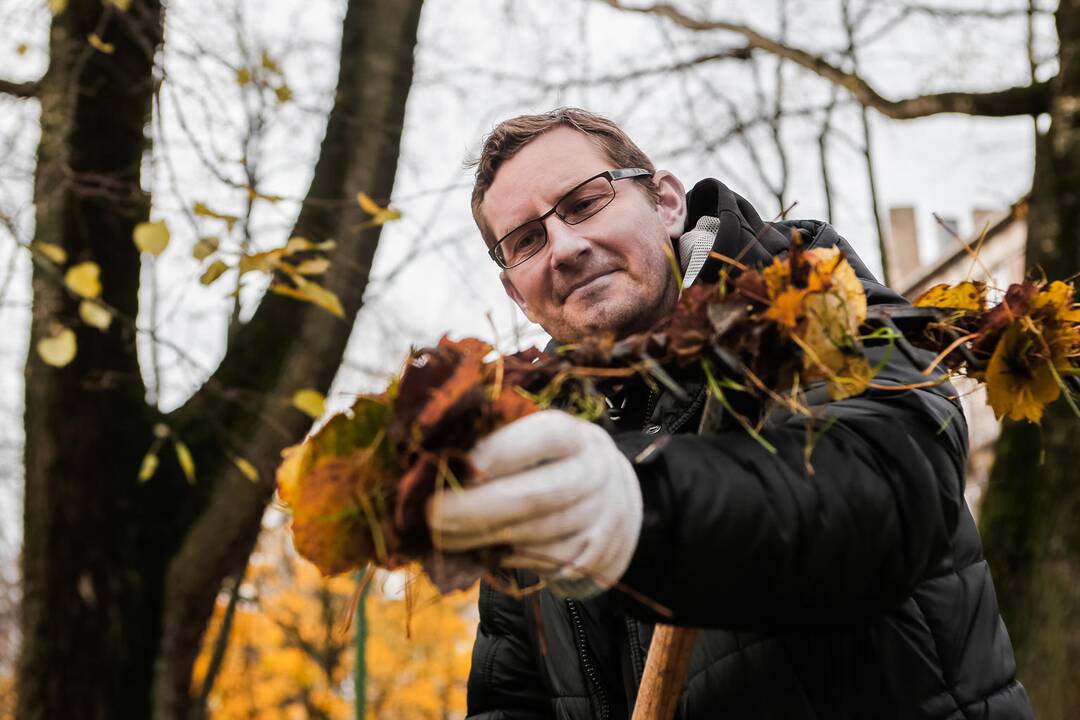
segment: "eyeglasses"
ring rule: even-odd
[[[569,191],[550,209],[541,216],[526,222],[504,235],[489,249],[489,254],[501,268],[508,269],[520,265],[535,255],[547,244],[547,233],[544,221],[554,213],[567,225],[576,225],[595,215],[607,206],[615,197],[614,181],[652,175],[650,171],[640,168],[622,168],[605,171],[582,182]]]

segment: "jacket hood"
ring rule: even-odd
[[[849,243],[828,223],[816,220],[788,220],[776,222],[764,222],[750,203],[718,180],[710,178],[699,181],[687,194],[687,218],[685,228],[689,232],[702,216],[709,215],[719,218],[719,228],[713,246],[713,251],[751,266],[761,267],[771,262],[774,257],[788,250],[792,233],[799,232],[806,247],[839,247],[862,282],[867,295],[868,304],[907,304],[906,300],[898,293],[882,285],[869,270]],[[705,282],[717,282],[725,262],[711,256],[706,262],[699,276]]]

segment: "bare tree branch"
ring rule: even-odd
[[[1013,18],[1029,14],[1029,9],[1022,7],[999,9],[967,8],[950,8],[916,3],[896,2],[888,4],[900,10],[902,16],[918,14],[939,18],[952,19],[977,19],[1000,20]],[[1035,7],[1032,2],[1030,13],[1052,14],[1053,10]]]
[[[745,61],[751,59],[751,47],[738,47],[719,51],[703,53],[687,59],[662,65],[652,65],[619,73],[614,73],[592,77],[580,77],[557,81],[538,82],[538,78],[534,75],[508,72],[488,67],[455,68],[450,71],[426,76],[417,81],[416,85],[430,85],[443,83],[455,77],[465,76],[472,77],[477,75],[496,80],[515,82],[525,84],[544,91],[557,91],[571,88],[604,85],[612,85],[653,76],[663,76],[704,64],[724,60],[734,60]]]
[[[16,82],[0,79],[0,93],[6,94],[21,98],[32,98],[38,96],[39,86],[39,81]]]
[[[870,203],[874,220],[881,266],[882,281],[886,286],[890,286],[890,260],[881,217],[874,164],[870,123],[867,107],[863,105],[860,109],[860,119],[863,136],[863,153],[866,165]],[[852,17],[849,0],[841,0],[842,23],[847,37],[847,47],[844,53],[849,60],[853,75],[859,72],[856,38],[858,19]]]
[[[741,35],[750,47],[768,52],[794,63],[846,89],[862,104],[875,109],[892,119],[911,119],[943,113],[955,113],[993,117],[1039,114],[1050,110],[1050,82],[1039,82],[992,92],[949,92],[929,94],[896,101],[885,98],[865,80],[853,72],[847,72],[830,63],[821,56],[777,42],[746,25],[726,21],[694,18],[667,3],[638,6],[627,6],[620,0],[599,0],[617,9],[663,17],[684,28],[694,31],[724,31]]]
[[[830,224],[834,222],[834,211],[831,180],[828,164],[828,142],[832,127],[832,117],[836,104],[839,90],[834,84],[830,91],[830,103],[826,106],[820,131],[817,137],[824,198],[826,205],[826,219]]]

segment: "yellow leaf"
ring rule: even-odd
[[[239,263],[239,270],[241,275],[254,271],[269,272],[278,266],[285,252],[283,248],[279,248],[274,250],[250,254],[241,256]]]
[[[155,256],[160,256],[167,246],[170,240],[170,234],[165,220],[155,222],[143,222],[136,225],[133,232],[133,241],[140,251],[149,253]]]
[[[204,272],[200,278],[200,283],[204,285],[210,285],[220,277],[229,267],[221,260],[215,260]]]
[[[1061,391],[1049,359],[1039,356],[1038,346],[1018,324],[1013,324],[1005,330],[998,342],[985,373],[988,401],[998,418],[1007,415],[1014,420],[1026,419],[1036,424],[1040,423],[1045,406],[1057,399]]]
[[[276,481],[278,488],[278,492],[283,502],[292,505],[296,503],[299,495],[300,482],[309,467],[309,456],[311,452],[311,446],[307,441],[282,449],[282,462],[276,471]]]
[[[218,212],[213,210],[201,202],[196,202],[192,210],[195,215],[205,217],[221,220],[225,222],[230,231],[233,226],[239,219],[237,216]]]
[[[77,343],[75,334],[70,328],[63,328],[50,337],[41,339],[37,344],[37,350],[39,355],[46,364],[56,367],[64,367],[74,359],[77,351]]]
[[[100,268],[95,262],[87,261],[73,266],[65,273],[65,284],[75,293],[86,298],[93,299],[100,296],[102,288],[100,280]]]
[[[302,261],[296,267],[294,271],[302,275],[317,275],[325,273],[330,267],[330,261],[324,258],[316,258]]]
[[[298,236],[290,237],[284,249],[284,254],[289,255],[306,250],[316,249],[316,244],[306,238]]]
[[[384,208],[380,206],[369,196],[366,193],[360,192],[357,195],[357,201],[363,211],[372,217],[370,224],[378,226],[401,217],[401,213],[397,210],[389,207]]]
[[[984,309],[986,290],[984,282],[964,281],[953,286],[943,283],[934,285],[916,298],[912,304],[917,307],[930,307],[978,312]]]
[[[236,82],[241,86],[247,86],[252,80],[252,74],[249,68],[245,67],[241,67],[236,70]]]
[[[68,0],[48,0],[48,5],[50,10],[53,15],[61,15],[66,9],[68,4]]]
[[[360,192],[357,195],[357,201],[363,211],[370,215],[375,215],[382,211],[382,208],[372,199],[366,193]]]
[[[318,418],[325,412],[325,396],[316,390],[312,389],[303,389],[297,391],[292,398],[292,405],[314,419]]]
[[[85,300],[80,303],[79,310],[79,314],[84,323],[103,331],[107,329],[111,323],[112,319],[112,315],[109,310],[98,303],[90,300]]]
[[[67,258],[66,251],[58,245],[50,243],[40,242],[35,242],[31,244],[31,248],[37,251],[56,264],[62,264],[66,262]]]
[[[266,50],[263,50],[261,56],[261,64],[263,68],[273,73],[281,74],[281,71],[279,67]]]
[[[139,482],[144,482],[150,479],[155,474],[159,464],[159,459],[156,453],[151,452],[146,454],[142,461],[138,476]]]
[[[186,444],[179,440],[174,438],[173,442],[178,461],[185,476],[189,483],[194,483],[195,479],[195,465],[194,460],[190,451]]]
[[[318,420],[326,410],[326,398],[320,391],[308,389],[303,390],[299,390],[293,393],[293,407],[311,418]]]
[[[237,456],[233,456],[232,461],[241,473],[247,478],[253,482],[257,482],[259,479],[259,475],[258,471],[252,463],[244,458]]]
[[[1073,303],[1074,291],[1072,284],[1059,281],[1053,281],[1039,292],[1032,300],[1033,311],[1048,308],[1052,315],[1062,321],[1073,323],[1080,322],[1080,311],[1074,308],[1075,304]]]
[[[276,203],[283,200],[284,196],[263,193],[251,187],[246,188],[250,200],[264,200],[271,203]]]
[[[107,0],[108,4],[112,5],[122,12],[126,12],[130,7],[132,0]]]
[[[315,283],[296,275],[291,278],[298,286],[294,287],[276,282],[271,284],[269,288],[272,292],[282,295],[314,304],[336,316],[344,318],[344,311],[339,299],[333,292]]]
[[[275,89],[275,94],[278,101],[282,103],[288,102],[292,97],[292,91],[287,85],[283,84]]]
[[[203,260],[218,250],[220,242],[218,237],[203,237],[193,246],[192,255],[196,260]]]
[[[87,39],[90,46],[104,54],[111,54],[115,52],[115,46],[111,43],[105,42],[95,33],[89,34]]]
[[[288,256],[304,250],[314,250],[329,251],[336,248],[336,242],[333,240],[327,240],[322,242],[316,243],[304,237],[298,236],[294,236],[288,240],[284,249],[284,254]]]

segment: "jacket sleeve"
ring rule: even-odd
[[[966,425],[950,385],[930,389],[870,390],[860,396],[817,406],[815,419],[791,413],[769,420],[761,434],[777,450],[773,454],[741,429],[701,435],[673,435],[637,465],[645,506],[642,534],[623,583],[674,612],[668,619],[623,595],[628,611],[642,619],[694,626],[752,630],[808,630],[848,626],[900,604],[923,577],[945,568],[951,538],[963,508],[963,472],[967,448]],[[927,381],[917,370],[927,364],[925,355],[903,343],[893,349],[875,383],[905,385]],[[645,440],[637,433],[615,436],[626,455],[640,459]],[[872,365],[887,352],[877,347],[869,352]]]
[[[525,601],[497,591],[485,581],[481,581],[479,597],[479,612],[480,618],[473,650],[467,688],[467,720],[545,720],[552,717],[551,706],[536,664],[537,654],[532,647],[525,613],[528,609]]]

